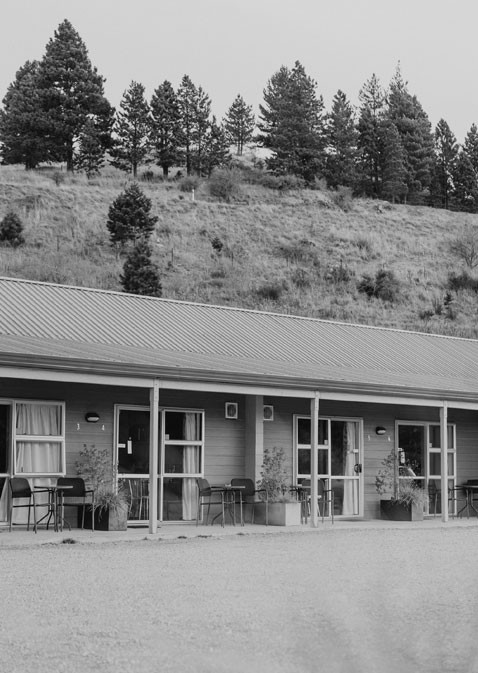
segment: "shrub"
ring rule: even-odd
[[[464,262],[471,270],[478,265],[478,229],[469,226],[465,226],[457,237],[450,242],[450,251]]]
[[[350,187],[340,186],[336,190],[331,191],[331,199],[334,204],[340,209],[345,212],[352,210],[353,204],[353,199],[352,190]]]
[[[241,191],[240,185],[241,183],[241,176],[239,171],[235,169],[217,168],[212,173],[208,182],[208,186],[210,195],[216,198],[229,202],[235,197],[239,196]]]
[[[376,273],[374,278],[368,275],[363,275],[357,286],[358,291],[366,294],[369,298],[374,297],[382,300],[391,302],[395,301],[398,297],[400,289],[400,285],[399,281],[391,270],[379,269]]]
[[[448,277],[448,281],[447,285],[448,289],[454,291],[465,290],[469,290],[476,293],[478,292],[478,279],[472,277],[467,271],[464,271],[460,274],[450,273]]]
[[[270,502],[275,502],[289,500],[288,494],[290,476],[284,467],[285,457],[285,452],[283,448],[274,447],[273,449],[264,448],[263,461],[261,468],[261,478],[257,483],[259,489],[264,489]]]
[[[315,262],[317,255],[315,242],[305,239],[299,239],[301,240],[296,240],[284,245],[278,246],[277,251],[282,256],[288,261],[297,263],[300,262]]]
[[[304,180],[297,176],[288,174],[282,175],[274,175],[270,173],[263,173],[259,182],[263,186],[267,188],[282,191],[296,190],[304,188],[305,184]]]
[[[195,176],[186,176],[180,180],[179,184],[179,188],[181,192],[190,192],[193,190],[197,190],[199,186],[200,182],[199,177]]]
[[[218,236],[215,236],[211,241],[211,243],[212,247],[217,254],[219,254],[223,251],[224,244]]]
[[[327,267],[327,269],[324,275],[324,280],[336,284],[349,282],[353,276],[353,272],[346,266],[345,266],[341,260],[340,264]]]
[[[122,245],[129,240],[136,240],[145,236],[150,236],[159,217],[150,215],[151,205],[151,200],[144,194],[135,182],[123,191],[110,206],[108,213],[107,227],[110,233],[110,239],[113,244],[118,243]]]
[[[17,247],[23,244],[25,240],[22,234],[23,230],[23,225],[18,215],[10,210],[5,216],[0,223],[0,240],[9,244],[13,247]]]
[[[284,284],[277,282],[268,282],[256,289],[256,294],[259,298],[272,301],[278,301],[280,298],[284,290]]]

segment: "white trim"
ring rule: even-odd
[[[70,371],[54,371],[46,369],[4,367],[0,365],[0,378],[11,378],[46,381],[53,381],[73,383],[88,383],[100,385],[120,386],[144,388],[151,388],[154,380],[153,378],[134,377],[94,374]]]
[[[66,474],[66,405],[65,401],[45,399],[44,400],[16,398],[12,400],[11,425],[12,447],[11,474],[16,476],[20,476],[29,478],[46,477],[58,477]],[[61,411],[60,434],[56,436],[54,435],[43,436],[37,435],[18,435],[16,429],[16,416],[18,404],[39,405],[47,405],[59,407]],[[49,443],[60,445],[60,470],[57,472],[17,472],[17,442],[33,442],[41,444]]]

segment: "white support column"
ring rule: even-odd
[[[150,390],[150,444],[149,448],[150,454],[149,473],[149,533],[153,534],[157,532],[158,507],[158,459],[159,453],[158,449],[159,445],[159,384],[156,378],[153,383],[153,386]]]
[[[311,491],[310,516],[310,526],[316,528],[318,524],[317,508],[318,496],[317,476],[318,472],[318,452],[317,454],[318,438],[319,408],[319,393],[316,392],[310,403],[311,433]]]
[[[440,430],[441,452],[441,499],[442,521],[447,522],[449,517],[448,506],[448,462],[447,458],[448,452],[448,439],[447,424],[448,414],[447,403],[445,400],[440,410]]]
[[[245,451],[245,477],[252,479],[256,483],[260,478],[261,467],[263,462],[264,446],[263,399],[263,395],[246,395],[245,400],[245,408],[246,412],[245,427],[246,440]]]

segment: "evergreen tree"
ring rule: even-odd
[[[9,86],[3,101],[4,108],[0,113],[0,132],[1,152],[4,163],[8,164],[23,163],[26,169],[33,169],[48,156],[47,145],[40,107],[40,98],[38,90],[38,79],[39,63],[27,61],[17,72],[15,81]]]
[[[161,297],[162,293],[162,288],[160,280],[160,274],[157,265],[152,262],[151,257],[151,250],[146,240],[143,239],[139,241],[128,255],[124,264],[123,273],[119,278],[125,292],[141,295],[156,297]]]
[[[135,241],[140,239],[149,237],[154,228],[159,217],[150,215],[151,207],[151,201],[140,189],[136,183],[133,183],[120,194],[111,205],[108,212],[107,226],[110,233],[110,239],[113,244],[119,243],[122,247],[128,239]]]
[[[182,153],[186,166],[187,175],[191,175],[193,164],[193,136],[194,130],[197,90],[189,76],[184,75],[177,93],[179,108],[181,129],[180,133]]]
[[[371,78],[364,85],[359,94],[359,99],[361,104],[358,125],[358,143],[361,189],[369,196],[379,197],[381,192],[383,161],[383,144],[385,104],[386,98],[382,86],[374,73]]]
[[[23,235],[23,226],[19,216],[15,213],[9,210],[0,223],[0,241],[9,243],[13,247],[17,247],[21,245],[25,242]]]
[[[166,80],[155,90],[151,100],[151,114],[152,118],[151,129],[151,137],[153,152],[157,165],[161,167],[163,172],[164,177],[168,177],[169,169],[174,165],[178,163],[180,158],[179,146],[180,140],[180,121],[179,106],[176,94],[170,82]]]
[[[214,168],[225,166],[229,162],[230,158],[229,147],[225,131],[223,127],[217,123],[215,116],[213,117],[206,135],[204,147],[203,169],[206,174],[210,176]]]
[[[191,137],[193,146],[193,154],[192,159],[193,167],[198,175],[202,175],[204,168],[204,160],[206,139],[210,128],[210,124],[211,102],[209,97],[200,85],[197,89],[197,94],[195,99],[194,114],[194,120]]]
[[[132,81],[129,87],[125,92],[120,104],[120,109],[117,113],[114,127],[115,143],[110,153],[112,165],[126,172],[131,172],[136,179],[138,166],[146,160],[150,147],[150,139],[151,121],[149,105],[144,96],[145,89],[142,84]]]
[[[104,124],[100,127],[95,119],[88,119],[85,124],[80,134],[78,141],[78,150],[74,158],[74,165],[77,170],[85,172],[88,178],[98,174],[105,163],[105,156],[106,148],[109,143],[106,139],[111,137],[111,130],[105,131]],[[112,116],[108,125],[110,129],[112,128]]]
[[[464,152],[470,160],[474,170],[478,176],[478,127],[473,123],[465,138],[463,146],[463,150]]]
[[[442,119],[438,123],[435,132],[435,158],[434,173],[431,188],[431,197],[443,208],[448,209],[453,186],[453,176],[455,172],[458,153],[458,146],[455,137],[446,121]]]
[[[333,100],[331,113],[328,120],[328,154],[326,162],[325,175],[328,185],[333,188],[340,186],[354,187],[356,179],[357,139],[357,132],[355,126],[354,111],[345,94],[339,90]]]
[[[453,203],[459,210],[474,213],[478,212],[478,184],[477,173],[468,154],[463,148],[458,154],[453,176]]]
[[[406,181],[409,194],[417,194],[430,186],[432,170],[434,159],[434,145],[430,122],[417,98],[408,92],[407,83],[403,80],[399,65],[389,88],[387,117],[396,127],[399,134],[404,152],[404,156],[406,171]]]
[[[241,95],[237,94],[236,98],[228,110],[224,119],[223,124],[228,141],[232,144],[236,146],[236,155],[242,156],[244,145],[251,141],[255,125],[255,119],[252,107],[247,105]]]
[[[405,200],[407,193],[405,155],[400,136],[397,129],[393,123],[389,123],[383,125],[383,177],[382,192],[383,196],[393,202]]]
[[[68,20],[64,20],[60,25],[46,47],[45,55],[40,63],[38,75],[38,89],[41,100],[42,117],[45,123],[49,154],[48,159],[67,162],[67,170],[74,170],[74,147],[87,121],[93,118],[101,125],[101,120],[111,118],[111,107],[104,95],[104,80],[90,62],[86,47],[79,35]]]
[[[316,82],[307,75],[302,65],[297,60],[292,71],[282,65],[280,70],[271,77],[264,91],[264,105],[260,105],[260,117],[258,141],[265,147],[271,150],[273,154],[266,162],[269,169],[278,174],[291,173],[301,177],[311,183],[324,167],[326,138],[323,99],[316,96]]]

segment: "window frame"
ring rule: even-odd
[[[12,440],[12,475],[28,478],[53,477],[59,477],[66,475],[66,441],[65,437],[66,419],[66,402],[58,400],[18,399],[12,400],[12,418],[11,422]],[[16,422],[18,405],[32,405],[57,406],[60,410],[60,429],[61,433],[58,435],[22,435],[17,433],[17,426]],[[19,442],[34,442],[40,444],[54,443],[60,445],[60,470],[53,472],[31,472],[19,471],[17,468],[17,446]]]

